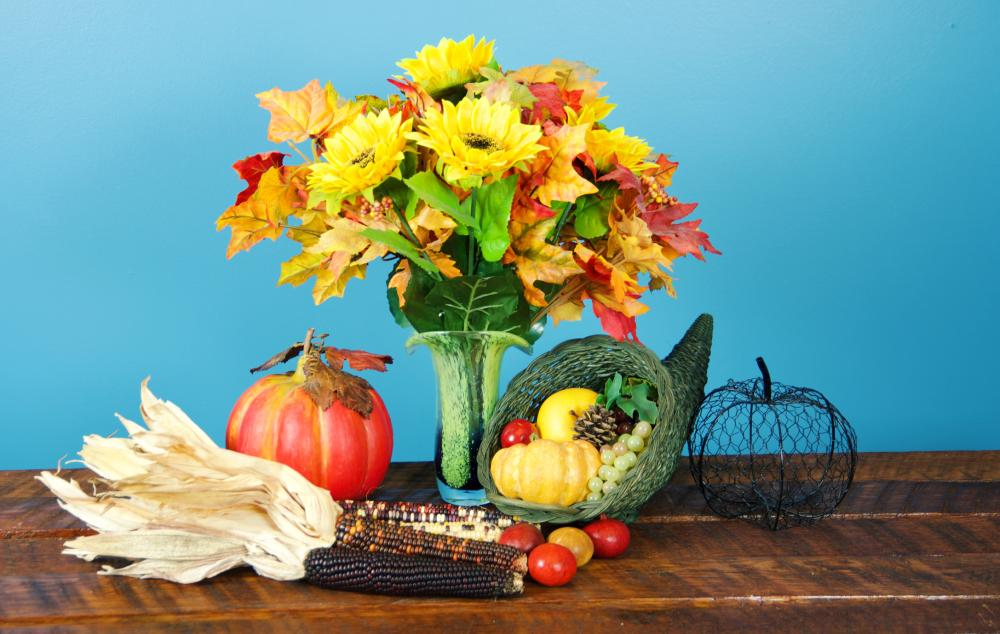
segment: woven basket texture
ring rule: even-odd
[[[639,344],[617,341],[610,337],[601,335],[566,341],[532,361],[527,368],[513,378],[485,428],[478,458],[479,478],[490,501],[502,511],[531,522],[566,523],[591,521],[603,514],[628,522],[634,521],[640,509],[672,476],[698,407],[704,395],[713,329],[712,316],[705,314],[697,319],[667,358],[662,361],[649,349]],[[658,421],[654,425],[647,449],[640,455],[637,463],[620,482],[618,487],[598,501],[584,501],[569,507],[536,504],[500,495],[490,474],[490,461],[500,446],[500,433],[505,424],[515,418],[535,420],[539,407],[548,396],[562,389],[574,387],[585,387],[601,392],[607,379],[617,372],[626,377],[636,377],[648,381],[657,388]]]

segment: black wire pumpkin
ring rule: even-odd
[[[762,378],[739,382],[731,381],[706,396],[693,423],[688,442],[691,470],[712,510],[725,517],[742,517],[759,521],[772,530],[811,523],[831,514],[844,497],[852,481],[857,461],[857,443],[854,430],[837,408],[819,391],[773,383],[763,358],[757,358]]]

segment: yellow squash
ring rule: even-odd
[[[588,480],[595,476],[601,464],[600,455],[596,448],[588,442],[581,440],[562,442],[540,439],[527,444],[519,444],[499,450],[491,461],[491,475],[500,493],[505,497],[521,499],[533,503],[568,506],[581,501],[586,497]]]

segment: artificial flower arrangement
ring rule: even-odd
[[[287,145],[302,163],[285,164],[290,154],[274,151],[249,156],[233,165],[247,186],[216,223],[232,230],[227,256],[283,235],[301,244],[302,251],[282,264],[278,284],[299,285],[314,278],[313,299],[318,304],[343,295],[349,279],[365,277],[369,262],[380,259],[394,262],[387,284],[389,306],[397,322],[419,331],[506,331],[534,342],[549,316],[555,322],[580,319],[587,299],[605,331],[619,340],[636,338],[635,317],[649,309],[639,301],[644,291],[660,289],[674,295],[670,270],[674,259],[689,255],[704,260],[703,252],[717,253],[697,220],[682,221],[697,205],[679,201],[667,192],[678,164],[663,154],[654,157],[648,143],[602,123],[614,107],[601,93],[595,70],[581,63],[555,60],[549,64],[506,70],[494,58],[493,43],[470,36],[459,42],[446,38],[397,63],[407,74],[388,79],[400,92],[383,99],[369,94],[348,100],[315,79],[298,91],[268,90],[256,96],[271,114],[268,140]]]

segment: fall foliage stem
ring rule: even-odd
[[[289,140],[287,142],[290,147],[307,163],[312,162],[298,147],[295,143]]]

